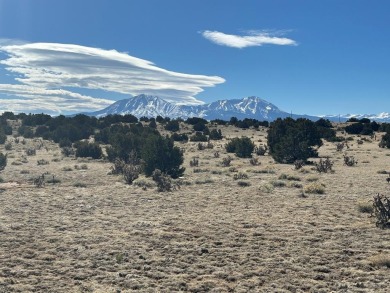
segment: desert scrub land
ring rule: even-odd
[[[336,143],[324,141],[324,145],[319,148],[319,156],[297,170],[293,164],[276,163],[270,154],[252,156],[257,159],[241,158],[226,152],[225,145],[234,138],[248,137],[258,147],[267,145],[267,127],[243,129],[227,125],[217,127],[222,130],[223,139],[211,141],[212,145],[200,147],[198,141],[174,142],[183,151],[185,172],[174,182],[177,187],[168,192],[157,192],[156,182],[142,174],[129,185],[120,174],[111,174],[113,163],[104,158],[98,159],[64,156],[59,145],[51,140],[18,137],[14,132],[6,138],[12,146],[0,145],[0,151],[7,154],[7,165],[1,173],[0,198],[0,292],[311,292],[388,292],[390,287],[390,230],[376,227],[374,218],[370,216],[373,197],[379,193],[388,194],[390,185],[387,181],[390,162],[390,149],[378,147],[381,133],[372,138],[338,132],[338,136],[349,136],[348,147],[338,152]],[[317,172],[315,163],[321,159],[330,159],[333,164],[330,172]],[[347,166],[343,155],[352,156],[358,163]],[[192,127],[182,123],[179,134],[189,132]],[[36,181],[43,173],[45,184],[38,188]],[[158,123],[158,130],[166,135],[170,133]],[[27,154],[29,149],[34,149],[36,154]],[[363,143],[358,143],[362,137],[367,138]]]

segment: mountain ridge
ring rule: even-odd
[[[358,119],[365,118],[379,122],[390,122],[390,114],[385,112],[378,114],[356,114],[334,115],[305,115],[289,113],[281,110],[275,105],[261,98],[254,96],[245,97],[241,99],[230,99],[220,100],[200,105],[178,105],[167,101],[157,96],[141,94],[127,99],[116,101],[111,105],[99,111],[84,113],[90,116],[102,117],[111,114],[122,114],[120,115],[130,114],[139,118],[144,116],[149,117],[154,117],[158,116],[184,119],[192,117],[198,117],[210,120],[218,119],[225,120],[230,120],[231,116],[240,119],[250,118],[260,120],[272,121],[278,118],[282,118],[291,117],[295,119],[300,118],[306,118],[312,120],[317,120],[323,118],[338,122],[344,122],[353,117]]]
[[[278,118],[292,117],[293,118],[306,118],[314,120],[320,119],[320,117],[305,115],[292,114],[283,111],[273,104],[265,100],[255,96],[246,97],[241,99],[231,99],[221,100],[201,105],[177,105],[169,102],[157,96],[139,95],[128,99],[120,100],[101,110],[88,113],[87,114],[91,116],[101,117],[111,114],[122,114],[120,115],[130,114],[139,118],[144,116],[149,117],[154,117],[158,116],[174,118],[181,118],[200,117],[209,120],[217,119],[228,120],[232,117],[237,117],[238,119],[251,118],[261,120],[273,121]]]

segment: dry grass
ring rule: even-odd
[[[26,150],[35,146],[38,142],[26,138],[26,143],[13,144],[9,153],[8,165],[1,175],[5,182],[0,185],[0,292],[142,292],[388,292],[389,280],[390,230],[375,228],[375,220],[357,209],[357,202],[368,203],[376,194],[388,191],[387,175],[377,170],[387,170],[390,162],[390,150],[378,148],[377,142],[352,145],[347,152],[361,162],[368,161],[353,168],[345,166],[334,144],[326,142],[319,154],[334,161],[334,173],[315,174],[316,180],[312,180],[315,171],[302,172],[291,165],[277,164],[268,155],[259,157],[259,165],[251,165],[247,159],[234,158],[228,168],[221,166],[221,158],[227,157],[224,147],[227,140],[213,142],[215,148],[198,151],[196,143],[178,144],[185,149],[186,174],[180,180],[181,189],[171,192],[158,192],[152,179],[141,176],[131,185],[126,185],[121,176],[108,175],[111,164],[107,162],[63,157],[57,145],[48,142],[32,157],[25,157]],[[229,138],[245,135],[262,144],[266,143],[266,132],[223,127],[221,132]],[[320,196],[302,193],[305,185],[325,183],[326,192]],[[30,179],[42,175],[60,180],[55,184],[48,183],[42,188],[36,188]],[[193,173],[188,163],[195,156],[199,157],[199,169],[206,171]],[[248,174],[248,180],[233,180],[234,174]],[[281,174],[287,174],[298,180],[280,179]],[[274,187],[272,182],[284,182],[285,187]],[[48,165],[37,165],[37,160],[50,161]],[[222,157],[213,157],[217,150]]]

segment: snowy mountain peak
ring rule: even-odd
[[[154,117],[158,116],[174,118],[180,117],[184,119],[191,117],[201,117],[210,120],[217,119],[228,120],[232,117],[236,117],[240,119],[250,118],[260,120],[272,121],[279,118],[291,117],[295,119],[300,118],[307,118],[313,120],[317,120],[321,117],[333,121],[345,121],[353,117],[358,119],[365,118],[379,122],[386,122],[390,121],[390,114],[385,112],[375,115],[359,115],[355,114],[337,115],[329,115],[317,117],[315,116],[291,114],[283,111],[273,104],[265,100],[255,96],[246,97],[241,99],[219,100],[208,104],[198,105],[179,105],[171,103],[157,96],[147,95],[142,94],[128,99],[118,101],[103,110],[87,114],[89,115],[99,117],[111,114],[131,114],[139,118],[144,116],[149,117]]]
[[[158,96],[140,95],[128,99],[115,102],[110,106],[102,110],[88,114],[99,117],[111,114],[131,114],[137,117],[154,117],[158,116],[174,118],[180,117],[184,119],[191,117],[201,117],[209,120],[216,119],[228,120],[232,117],[237,117],[238,119],[251,118],[261,120],[266,120],[271,121],[280,117],[282,118],[292,116],[282,111],[274,105],[258,97],[252,96],[241,99],[221,100],[206,104],[193,106],[187,105],[178,105],[168,102]],[[309,117],[307,116],[292,115],[295,117]]]

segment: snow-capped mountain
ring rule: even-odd
[[[155,117],[164,113],[167,115],[162,117],[164,117],[173,115],[178,107],[174,104],[168,102],[156,96],[138,95],[140,96],[133,97],[129,99],[120,100],[105,108],[99,111],[94,112],[88,114],[99,117],[104,116],[111,114],[119,114],[123,115],[127,114],[131,114],[138,117],[146,116],[147,117]]]
[[[156,96],[140,95],[131,98],[118,101],[102,110],[86,114],[92,116],[100,117],[112,114],[131,114],[139,118],[144,116],[149,117],[154,117],[158,116],[174,118],[180,117],[184,119],[191,117],[200,117],[209,120],[217,119],[228,120],[232,117],[237,117],[238,119],[251,118],[263,121],[263,120],[272,121],[279,118],[291,117],[295,119],[300,118],[306,118],[314,121],[323,118],[338,122],[344,122],[353,117],[358,119],[365,118],[379,122],[390,122],[390,113],[385,113],[366,115],[355,114],[315,116],[292,114],[283,111],[273,104],[263,99],[253,96],[241,99],[221,100],[206,104],[200,105],[177,105],[164,100]]]
[[[111,114],[131,114],[139,118],[144,116],[149,117],[154,117],[158,116],[174,118],[180,117],[184,119],[191,117],[200,117],[210,120],[217,119],[228,120],[232,117],[237,117],[238,119],[251,118],[261,120],[266,120],[271,121],[277,118],[291,117],[296,118],[303,117],[316,120],[319,119],[318,117],[292,114],[282,111],[276,106],[258,97],[248,97],[241,99],[221,100],[207,104],[191,106],[192,105],[177,105],[166,101],[156,96],[139,95],[128,99],[118,101],[114,103],[106,108],[96,112],[88,113],[88,115],[99,117]]]
[[[382,112],[383,113],[375,114],[354,114],[334,115],[325,115],[320,117],[327,119],[328,119],[332,121],[339,121],[344,122],[351,118],[361,119],[363,118],[367,118],[373,121],[382,122],[390,122],[390,113]]]

